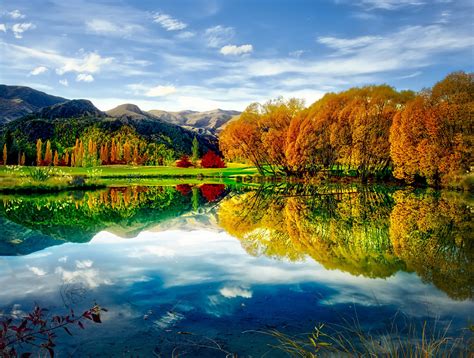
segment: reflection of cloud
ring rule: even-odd
[[[83,260],[81,261],[77,260],[75,261],[77,269],[83,269],[92,267],[93,263],[93,261],[89,260]]]
[[[128,256],[128,257],[133,258],[142,258],[149,255],[159,257],[171,257],[175,256],[176,252],[174,250],[164,247],[147,245],[147,246],[137,249],[131,252]]]
[[[63,281],[67,283],[82,283],[86,285],[90,288],[97,288],[102,285],[110,285],[111,281],[107,278],[102,278],[98,270],[94,269],[82,269],[74,271],[65,270],[63,267],[57,267],[55,271],[56,274],[60,275]]]
[[[39,255],[8,258],[9,272],[0,268],[0,302],[13,302],[55,294],[63,282],[79,283],[99,291],[107,284],[128,294],[140,292],[140,290],[172,294],[186,291],[191,287],[209,287],[213,291],[193,291],[194,300],[204,302],[202,306],[208,314],[221,315],[235,311],[236,300],[229,299],[240,297],[247,299],[247,307],[257,296],[258,287],[297,286],[308,283],[324,288],[331,293],[318,302],[324,305],[353,303],[364,305],[391,305],[405,312],[414,312],[417,316],[425,313],[419,308],[429,301],[435,314],[464,315],[472,310],[472,303],[468,301],[454,301],[431,284],[423,283],[416,274],[400,272],[386,279],[372,279],[348,274],[337,270],[327,270],[321,265],[311,260],[299,262],[276,261],[270,258],[249,256],[241,247],[240,242],[226,233],[205,230],[187,231],[172,230],[161,232],[142,232],[135,238],[125,240],[106,232],[98,233],[88,245],[66,244],[46,249]],[[43,272],[55,272],[57,276],[51,275],[37,276]],[[59,260],[66,261],[62,267],[56,267]]]
[[[223,288],[219,290],[220,294],[225,297],[228,298],[234,298],[238,297],[247,298],[251,298],[252,296],[252,292],[251,290],[240,287],[223,287]]]
[[[28,264],[28,269],[33,273],[38,276],[43,276],[47,274],[47,272],[40,268],[33,266],[29,266]]]

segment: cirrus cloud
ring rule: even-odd
[[[167,14],[161,13],[156,13],[153,17],[153,22],[157,23],[163,28],[167,31],[177,31],[185,29],[188,25],[176,19]]]

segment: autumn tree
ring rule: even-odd
[[[36,143],[36,160],[37,166],[41,166],[42,164],[42,140],[40,139],[38,139]]]
[[[59,164],[59,156],[57,150],[55,150],[54,153],[53,160],[53,164],[54,166],[58,166]]]
[[[223,131],[220,136],[220,147],[225,157],[230,160],[241,160],[248,161],[255,165],[261,174],[268,172],[275,174],[281,170],[286,171],[287,167],[287,162],[285,157],[287,132],[291,121],[299,112],[303,110],[303,101],[296,99],[291,99],[286,101],[281,98],[262,104],[254,103],[247,107],[237,120],[230,123]]]
[[[3,164],[6,165],[7,165],[8,153],[7,149],[7,145],[5,144],[4,143],[3,150]]]
[[[128,164],[132,161],[131,148],[131,146],[129,142],[127,140],[123,146],[123,157],[124,161]]]
[[[473,164],[472,148],[474,140],[474,75],[461,72],[457,72],[449,75],[443,80],[437,83],[432,89],[422,92],[399,113],[394,120],[390,135],[391,153],[395,168],[394,173],[396,177],[411,182],[419,178],[424,178],[431,185],[446,184],[455,176],[470,170]]]

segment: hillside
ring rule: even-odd
[[[53,96],[31,88],[22,86],[16,86],[0,85],[0,124],[8,122],[22,117],[26,115],[37,111],[45,107],[50,106],[67,101],[67,99],[61,97]]]
[[[26,152],[26,163],[31,163],[35,162],[36,141],[41,138],[43,142],[50,140],[53,148],[61,152],[74,146],[77,137],[87,142],[90,137],[90,133],[95,132],[94,138],[100,143],[109,142],[114,137],[121,141],[128,140],[141,144],[141,148],[150,144],[163,146],[172,152],[174,157],[178,158],[182,153],[191,154],[192,142],[195,136],[198,141],[201,155],[209,150],[218,151],[217,137],[210,135],[201,135],[196,132],[168,122],[142,111],[136,106],[128,104],[120,106],[106,113],[99,111],[89,100],[71,100],[63,103],[44,108],[39,111],[0,126],[0,142],[6,143],[9,150],[8,158],[17,158],[19,152]]]

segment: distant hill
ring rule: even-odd
[[[105,113],[96,108],[89,100],[80,99],[76,100],[72,100],[57,104],[47,107],[43,108],[33,115],[39,118],[46,118],[50,119],[63,118],[76,118],[96,116],[97,117],[106,117]]]
[[[152,117],[147,113],[143,112],[139,107],[133,104],[122,104],[106,112],[107,116],[118,118],[125,117],[133,119],[144,119]]]
[[[67,99],[60,97],[50,95],[40,91],[35,90],[31,88],[22,86],[16,86],[0,85],[0,124],[8,122],[22,117],[26,115],[37,111],[44,107],[50,106],[67,101]]]
[[[157,117],[169,122],[200,132],[208,131],[213,134],[218,134],[225,126],[229,122],[239,116],[242,113],[238,111],[217,109],[215,110],[200,112],[192,111],[168,112],[160,110],[152,110],[148,112]]]

